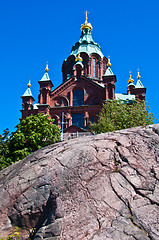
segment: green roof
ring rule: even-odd
[[[135,87],[136,88],[144,88],[144,87],[140,79],[139,78]]]
[[[49,72],[45,72],[45,73],[40,81],[50,81],[50,79],[48,73]]]
[[[86,28],[82,30],[81,36],[79,41],[74,45],[73,46],[71,51],[71,55],[77,56],[77,54],[84,52],[88,54],[90,57],[90,54],[95,53],[96,53],[102,58],[104,57],[103,52],[102,54],[101,48],[98,43],[95,43],[92,37],[91,30],[87,28]]]
[[[110,66],[109,65],[104,75],[105,76],[107,76],[114,75],[112,71]]]
[[[31,96],[32,96],[32,93],[30,88],[28,87],[24,94],[23,93],[22,97]]]

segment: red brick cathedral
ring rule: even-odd
[[[127,94],[119,94],[115,93],[116,75],[113,74],[111,67],[110,59],[104,56],[98,43],[95,43],[92,37],[92,25],[87,20],[87,11],[84,24],[81,25],[81,35],[80,40],[73,45],[70,56],[62,63],[63,83],[56,88],[52,90],[53,84],[48,74],[48,66],[46,64],[45,73],[39,82],[40,88],[40,92],[38,98],[38,103],[33,104],[35,100],[32,95],[30,81],[27,89],[22,97],[22,120],[31,114],[35,115],[39,113],[48,114],[50,118],[55,119],[55,123],[61,128],[62,116],[64,116],[64,132],[77,132],[89,131],[89,126],[90,122],[97,121],[97,116],[102,107],[102,104],[109,99],[119,99],[131,101],[136,98],[145,99],[146,89],[141,82],[139,72],[137,78],[137,84],[135,85],[131,75],[128,81]]]

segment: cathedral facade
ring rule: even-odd
[[[131,101],[137,98],[141,100],[145,98],[146,89],[141,82],[139,72],[137,78],[137,84],[135,85],[131,75],[128,81],[127,94],[119,94],[115,93],[116,75],[113,74],[111,67],[110,59],[104,56],[98,43],[95,43],[92,37],[92,27],[87,18],[87,11],[84,24],[81,25],[81,35],[80,39],[72,48],[70,56],[63,62],[62,67],[63,80],[62,84],[52,91],[53,85],[48,73],[48,66],[46,64],[45,73],[39,82],[40,88],[40,92],[38,98],[38,103],[33,103],[35,101],[31,92],[31,86],[29,82],[28,87],[22,97],[22,120],[31,114],[35,115],[39,113],[48,114],[50,118],[56,119],[54,123],[61,127],[61,123],[64,122],[64,132],[80,132],[89,131],[89,126],[90,122],[97,121],[97,116],[103,105],[108,99],[118,99]]]

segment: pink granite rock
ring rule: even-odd
[[[78,240],[146,240],[150,239],[155,240],[159,239],[159,134],[159,125],[152,125],[145,128],[140,127],[71,140],[49,146],[38,151],[0,172],[0,236],[5,237],[9,235],[16,226],[20,227],[23,240],[29,237],[32,239],[69,240],[73,239]]]

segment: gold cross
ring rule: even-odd
[[[88,16],[86,15],[90,12],[87,11],[83,14],[86,14],[85,20],[87,21],[88,20]]]

